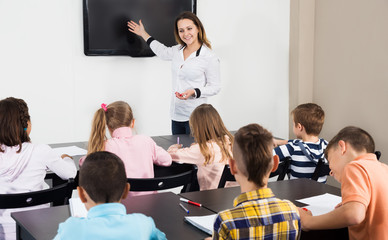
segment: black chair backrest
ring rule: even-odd
[[[39,205],[47,203],[53,203],[55,206],[68,204],[68,199],[71,197],[73,188],[74,180],[70,178],[67,183],[62,184],[55,187],[39,191],[29,192],[24,193],[6,194],[0,194],[0,209],[15,208],[27,207]]]
[[[286,174],[288,174],[290,170],[291,158],[289,157],[288,157],[281,159],[281,160],[276,171],[275,172],[271,172],[270,177],[271,178],[277,176],[278,176],[277,181],[281,181],[285,179]]]
[[[197,168],[194,164],[173,164],[169,167],[155,166],[155,178],[128,178],[127,180],[130,185],[130,190],[135,192],[140,191],[152,191],[163,190],[178,187],[183,185],[182,193],[191,191],[191,187],[196,178]]]
[[[375,151],[375,154],[377,158],[377,160],[379,160],[381,156],[381,152],[379,151]]]
[[[271,172],[270,177],[271,178],[277,176],[278,176],[277,181],[285,180],[284,179],[289,170],[290,162],[291,162],[291,158],[287,157],[288,158],[285,158],[280,162],[278,167],[276,171],[275,172]],[[218,188],[223,188],[225,185],[227,181],[236,181],[234,176],[231,174],[229,165],[225,165],[221,178],[219,183]]]
[[[311,178],[312,180],[317,181],[319,178],[320,177],[324,176],[329,175],[331,170],[330,171],[329,165],[327,162],[326,164],[323,158],[320,158],[318,161],[317,165],[313,174]]]
[[[225,185],[227,181],[236,181],[235,177],[231,174],[230,170],[230,166],[227,164],[226,164],[223,170],[223,172],[220,179],[219,183],[218,188],[224,188]]]

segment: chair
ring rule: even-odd
[[[130,191],[152,191],[163,190],[183,186],[181,193],[192,191],[192,186],[195,182],[197,171],[197,167],[192,164],[183,164],[173,163],[170,167],[154,166],[155,178],[128,178],[127,182],[131,184]]]
[[[277,181],[281,181],[285,179],[286,173],[287,175],[290,171],[291,157],[286,157],[281,160],[276,171],[275,172],[271,172],[270,177],[271,178],[277,176],[278,176]]]
[[[375,151],[375,154],[377,158],[377,160],[379,160],[381,156],[381,152],[379,151]]]
[[[10,194],[0,194],[0,209],[15,208],[27,207],[39,205],[47,203],[51,203],[55,206],[68,204],[68,199],[71,198],[74,181],[73,179],[69,179],[67,183],[62,184],[55,187],[43,190],[31,192]]]
[[[312,180],[317,181],[318,181],[319,177],[325,176],[330,174],[330,171],[329,164],[325,163],[324,159],[322,158],[321,157],[318,161],[317,165],[313,174],[311,178]]]
[[[284,180],[285,176],[289,170],[290,163],[291,161],[289,157],[287,157],[279,163],[279,165],[276,171],[275,172],[271,172],[270,177],[271,178],[277,176],[278,176],[277,181],[279,181]],[[231,174],[229,165],[225,165],[218,187],[219,188],[224,188],[225,185],[227,181],[236,181],[234,176]]]
[[[225,185],[227,181],[236,181],[235,176],[231,174],[230,170],[230,166],[227,164],[226,164],[223,170],[223,172],[220,179],[219,183],[218,188],[224,188]]]

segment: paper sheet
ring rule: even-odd
[[[84,149],[76,146],[68,146],[70,147],[65,147],[53,148],[54,152],[56,152],[58,155],[67,154],[70,156],[85,155],[87,154],[87,150]]]
[[[70,210],[72,218],[73,217],[86,217],[87,215],[87,210],[85,206],[80,199],[81,198],[70,198],[69,201]]]
[[[188,222],[199,229],[209,234],[210,235],[212,235],[214,222],[217,215],[218,214],[211,214],[213,215],[197,216],[193,216],[187,217],[186,215],[185,220]]]
[[[312,197],[296,200],[309,206],[304,207],[311,211],[314,216],[319,215],[325,214],[335,209],[335,206],[342,202],[342,197],[338,196],[332,194],[327,193],[320,195],[319,195]]]

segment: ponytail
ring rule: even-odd
[[[101,108],[97,110],[97,111],[94,115],[93,121],[92,124],[91,134],[89,139],[88,148],[88,154],[93,153],[99,151],[104,151],[105,149],[106,131],[106,118],[104,109]]]

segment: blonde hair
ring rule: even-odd
[[[226,128],[222,120],[216,109],[210,104],[202,104],[195,109],[191,115],[189,123],[192,134],[194,137],[196,142],[199,144],[200,150],[205,159],[204,165],[214,162],[214,153],[209,148],[207,144],[208,141],[211,140],[215,141],[221,150],[222,158],[220,162],[225,162],[232,157],[231,151],[231,145],[233,142],[233,137],[230,132]],[[227,141],[227,135],[230,141]]]
[[[132,110],[128,103],[121,101],[116,101],[106,106],[106,111],[102,108],[98,109],[94,115],[92,123],[92,127],[88,145],[88,154],[99,151],[105,151],[106,130],[106,126],[111,131],[121,127],[129,127],[133,120],[133,115]]]
[[[186,11],[177,16],[175,20],[174,33],[175,39],[177,43],[183,46],[186,46],[186,43],[183,42],[179,36],[178,26],[178,22],[179,20],[188,19],[192,21],[196,26],[198,29],[198,40],[200,44],[205,44],[210,50],[211,48],[211,44],[209,40],[207,38],[205,30],[200,20],[194,13],[187,11]]]

